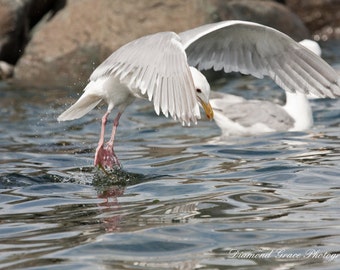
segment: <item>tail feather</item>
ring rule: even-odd
[[[86,114],[98,105],[102,100],[103,99],[99,96],[91,94],[87,94],[86,91],[75,104],[74,104],[57,118],[58,121],[63,121],[72,120],[80,118]]]

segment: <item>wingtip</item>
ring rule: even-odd
[[[63,122],[61,121],[65,121],[65,119],[64,119],[60,116],[58,116],[57,119],[58,123]]]
[[[61,122],[68,120],[72,120],[68,118],[70,117],[67,117],[67,114],[65,113],[69,111],[67,110],[61,114],[57,117],[57,121],[60,122]]]
[[[64,121],[62,117],[62,114],[57,117],[57,120],[60,124],[60,122]]]

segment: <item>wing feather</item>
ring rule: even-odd
[[[145,96],[153,103],[155,111],[158,115],[161,111],[166,117],[169,113],[173,118],[175,118],[186,124],[190,124],[190,122],[196,122],[200,115],[197,102],[194,84],[188,64],[186,54],[178,35],[172,32],[164,32],[142,37],[125,45],[116,51],[103,62],[91,75],[90,80],[94,81],[103,76],[113,76],[119,79],[121,83],[126,84],[133,94],[137,96]]]
[[[296,42],[286,35],[272,28],[254,23],[242,21],[226,21],[217,23],[206,25],[183,32],[179,34],[186,50],[189,64],[198,67],[198,69],[206,69],[223,70],[226,72],[240,72],[244,74],[249,74],[259,78],[266,76],[270,76],[279,85],[287,91],[296,91],[304,93],[313,93],[321,97],[331,97],[340,96],[340,80],[339,76],[334,69],[318,56],[310,51],[302,45]]]

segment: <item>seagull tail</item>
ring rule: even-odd
[[[102,98],[99,96],[91,94],[84,93],[75,104],[74,104],[57,118],[58,121],[63,121],[72,120],[80,118],[86,114],[94,108],[101,102]]]

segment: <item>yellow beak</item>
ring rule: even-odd
[[[208,101],[208,103],[204,102],[201,98],[198,97],[199,101],[201,104],[205,112],[208,119],[211,120],[213,119],[214,115],[214,113],[211,105]]]

